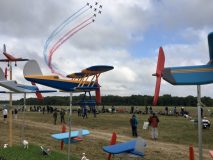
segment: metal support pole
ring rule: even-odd
[[[69,113],[69,117],[68,115],[69,119],[68,117],[69,121],[68,119],[69,123],[68,121],[69,125],[69,133],[68,146],[68,160],[72,159],[71,158],[70,155],[71,147],[71,143],[70,145],[71,141],[71,122],[72,108],[72,92],[70,92],[70,102]]]
[[[199,160],[203,160],[202,145],[202,125],[201,110],[201,86],[199,85],[197,85],[197,101],[198,117],[198,139],[199,155]]]
[[[9,116],[9,146],[12,146],[13,144],[13,138],[12,134],[13,132],[12,130],[13,126],[12,128],[13,123],[11,122],[13,122],[12,115],[12,108],[13,110],[12,103],[12,93],[10,93],[9,102],[9,106],[8,110]],[[12,80],[12,64],[13,63],[9,62],[10,70],[10,80]]]
[[[24,135],[25,123],[25,116],[26,102],[26,93],[24,93],[24,106],[22,114],[23,115],[22,119],[23,117],[22,124],[21,137],[21,143],[20,144],[22,145],[24,139]]]

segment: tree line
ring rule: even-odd
[[[145,95],[140,95],[122,96],[108,95],[106,96],[102,96],[102,103],[101,105],[111,106],[115,105],[116,106],[152,106],[153,96]],[[197,106],[197,98],[193,96],[181,97],[172,96],[168,94],[165,95],[161,96],[160,96],[158,101],[158,105],[161,106]],[[59,105],[68,106],[70,97],[63,96],[52,96],[50,97],[46,97],[41,101],[39,101],[35,98],[29,98],[26,100],[26,104],[29,105]],[[207,106],[213,106],[213,99],[209,97],[202,97],[202,103]],[[74,105],[78,105],[81,100],[82,100],[83,96],[84,95],[80,95],[78,96],[73,96],[72,103]],[[22,99],[14,101],[13,102],[14,105],[23,105],[23,97]],[[1,104],[8,104],[8,101],[0,101]],[[93,99],[96,97],[92,97]]]

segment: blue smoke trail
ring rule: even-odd
[[[84,6],[77,11],[62,22],[59,26],[54,29],[54,30],[47,39],[44,46],[43,53],[46,64],[48,64],[47,55],[46,56],[47,49],[50,43],[54,38],[57,35],[64,29],[66,25],[67,25],[72,21],[74,20],[81,15],[87,11],[88,11],[89,8],[85,9],[87,10],[82,10],[88,5],[86,5]]]

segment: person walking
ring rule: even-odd
[[[137,137],[138,136],[137,132],[137,128],[138,122],[137,118],[135,114],[134,113],[130,119],[130,123],[132,131],[132,135],[133,137]]]
[[[57,117],[58,116],[57,109],[55,109],[53,113],[54,124],[56,125]]]
[[[150,116],[148,120],[149,124],[151,127],[151,136],[153,140],[157,140],[158,136],[158,128],[157,130],[158,127],[159,119],[155,113],[153,111],[152,116]]]

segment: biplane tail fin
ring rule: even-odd
[[[208,39],[209,51],[210,60],[208,64],[213,64],[213,32],[212,32],[208,35]]]
[[[40,67],[38,63],[36,63],[38,62],[34,60],[30,60],[25,64],[23,72],[24,76],[35,75],[43,75]]]
[[[0,80],[6,80],[5,77],[5,75],[1,67],[0,70]]]

